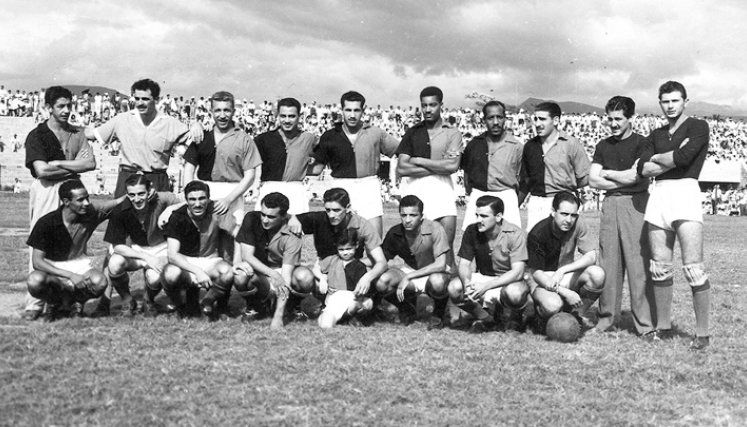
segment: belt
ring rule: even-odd
[[[164,170],[144,171],[138,168],[127,165],[120,165],[119,167],[119,171],[121,172],[125,172],[129,173],[146,175],[155,174],[167,174],[166,170]]]

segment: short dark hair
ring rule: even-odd
[[[138,174],[131,174],[125,181],[125,188],[132,186],[141,185],[145,185],[146,189],[150,190],[152,186],[152,182],[144,175]]]
[[[131,95],[137,90],[146,91],[150,91],[151,95],[154,100],[158,99],[160,95],[160,87],[157,82],[150,79],[143,79],[135,82],[131,87]]]
[[[208,185],[204,182],[199,180],[193,180],[186,185],[184,189],[184,193],[185,197],[191,192],[200,191],[204,191],[209,199],[210,197],[210,189]]]
[[[72,191],[80,189],[86,189],[83,183],[78,179],[71,179],[63,182],[60,186],[58,190],[58,195],[61,200],[65,199],[72,200]]]
[[[214,102],[230,102],[232,107],[235,108],[235,100],[234,95],[229,92],[225,91],[218,91],[211,96],[210,101],[212,106]]]
[[[420,92],[420,96],[419,96],[421,100],[425,97],[435,96],[438,100],[439,103],[444,101],[443,100],[443,93],[441,89],[437,87],[433,86],[430,86],[425,88]]]
[[[422,214],[424,209],[424,205],[421,199],[414,195],[407,195],[400,200],[399,207],[401,213],[402,208],[409,207],[417,207],[420,213]]]
[[[486,206],[490,207],[494,215],[503,214],[505,209],[504,202],[498,197],[485,195],[480,197],[476,201],[476,207],[481,208]]]
[[[50,106],[50,107],[54,105],[58,99],[63,98],[72,100],[72,94],[70,90],[64,87],[60,86],[53,86],[46,89],[44,99],[45,97],[45,104]]]
[[[277,192],[271,192],[264,196],[262,200],[261,199],[261,204],[267,208],[272,209],[278,208],[281,215],[286,215],[288,211],[289,207],[289,200],[284,194]]]
[[[346,101],[353,102],[360,102],[362,109],[365,105],[366,100],[364,96],[358,92],[354,91],[349,91],[341,95],[340,104],[343,109]]]
[[[684,85],[676,81],[667,81],[659,87],[659,100],[663,94],[671,93],[677,91],[681,93],[683,99],[687,99],[687,93]]]
[[[323,195],[323,202],[326,203],[331,202],[335,202],[339,203],[342,207],[348,207],[350,204],[350,198],[348,193],[345,189],[337,187],[339,188],[332,188],[326,191]]]
[[[566,191],[561,191],[554,196],[552,203],[552,208],[555,210],[559,209],[560,204],[563,202],[569,202],[574,204],[578,207],[580,207],[580,202],[576,195],[570,192]]]
[[[343,228],[339,233],[335,239],[335,246],[338,247],[349,245],[357,248],[359,240],[359,235],[357,230],[352,228]]]
[[[497,106],[499,107],[503,110],[504,116],[506,112],[506,108],[505,104],[500,101],[496,100],[491,100],[484,105],[482,109],[483,116],[485,116],[488,108]]]
[[[562,114],[561,108],[557,103],[553,102],[542,102],[535,107],[535,112],[540,111],[544,111],[549,113],[551,118],[555,118],[556,117],[560,118]]]
[[[301,106],[300,102],[296,99],[295,98],[287,97],[288,98],[283,98],[279,100],[277,104],[277,109],[279,113],[280,107],[291,107],[296,108],[298,116],[301,112]]]
[[[606,113],[617,111],[622,111],[624,116],[627,118],[631,118],[635,113],[635,102],[631,98],[623,96],[613,96],[607,103],[605,107]]]

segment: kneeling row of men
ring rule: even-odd
[[[132,175],[126,182],[126,197],[101,203],[90,201],[86,189],[78,179],[64,182],[59,189],[61,208],[44,216],[34,227],[27,242],[33,249],[33,270],[28,279],[28,292],[46,302],[45,319],[53,320],[69,307],[71,315],[81,315],[84,301],[102,296],[107,301],[106,289],[114,289],[122,296],[122,314],[132,314],[138,307],[129,290],[129,272],[144,270],[145,290],[142,311],[147,316],[160,312],[154,300],[162,289],[171,301],[166,310],[184,316],[205,314],[212,319],[228,312],[228,297],[232,286],[246,301],[246,319],[261,313],[272,313],[271,328],[280,328],[291,306],[315,307],[301,300],[324,300],[321,314],[305,308],[306,315],[318,315],[319,326],[329,328],[341,322],[366,324],[378,308],[396,306],[402,323],[414,321],[416,296],[426,294],[435,301],[429,328],[441,328],[450,324],[449,302],[471,314],[469,323],[459,323],[474,332],[486,331],[505,319],[505,327],[520,329],[527,317],[521,313],[531,300],[537,319],[546,319],[563,309],[575,311],[582,320],[601,292],[605,273],[596,263],[596,248],[584,222],[578,220],[579,201],[572,193],[557,193],[551,215],[526,234],[520,227],[503,219],[504,204],[500,198],[486,195],[477,200],[477,220],[466,229],[455,260],[442,224],[423,217],[423,202],[413,194],[402,198],[399,207],[401,222],[390,229],[383,240],[370,223],[351,210],[349,194],[342,188],[332,188],[323,195],[324,211],[288,215],[289,199],[281,193],[269,193],[261,199],[261,210],[247,213],[237,230],[224,230],[235,234],[235,247],[220,247],[222,217],[213,211],[208,184],[195,180],[185,186],[183,197],[153,190],[150,181],[142,175]],[[96,270],[87,254],[87,243],[96,227],[109,218],[104,240],[112,246],[103,272]],[[318,259],[312,266],[301,266],[302,234],[312,235]],[[387,265],[398,256],[403,266]],[[200,301],[200,288],[207,289]],[[574,260],[577,249],[581,256]]]

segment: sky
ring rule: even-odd
[[[666,80],[679,80],[687,87],[689,99],[725,105],[747,112],[747,24],[747,3],[736,0],[704,1],[687,0],[673,1],[468,1],[378,1],[306,0],[302,1],[212,0],[153,1],[149,0],[68,0],[63,3],[37,0],[2,0],[3,22],[0,28],[0,83],[11,89],[34,90],[56,84],[101,85],[127,92],[133,81],[148,77],[160,82],[163,94],[200,97],[222,89],[257,102],[291,96],[305,102],[337,103],[342,92],[355,89],[365,95],[369,105],[417,105],[420,89],[433,84],[443,89],[445,106],[475,106],[465,95],[474,92],[486,94],[515,105],[529,97],[582,102],[602,107],[612,95],[628,95],[643,107],[656,107],[657,87]]]

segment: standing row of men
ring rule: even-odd
[[[702,265],[702,221],[688,205],[671,212],[672,206],[690,198],[675,195],[691,192],[707,150],[708,126],[684,115],[686,89],[674,81],[663,85],[658,98],[670,124],[645,139],[631,132],[630,122],[635,106],[629,98],[615,97],[606,105],[613,135],[600,143],[591,166],[580,142],[559,130],[561,110],[555,103],[538,104],[533,118],[538,134],[523,147],[504,130],[505,105],[493,100],[482,108],[488,130],[462,147],[461,135],[440,120],[444,94],[435,86],[422,90],[420,98],[425,120],[407,131],[401,141],[361,121],[366,99],[356,91],[342,95],[343,123],[317,138],[298,129],[299,102],[289,97],[278,102],[278,128],[253,139],[233,125],[234,99],[230,93],[218,92],[210,99],[216,125],[205,133],[198,125],[188,132],[187,126],[155,111],[160,88],[147,79],[132,85],[137,109],[118,116],[97,129],[79,129],[67,124],[69,93],[54,98],[54,87],[46,92],[51,118],[28,136],[31,142],[46,126],[55,135],[31,153],[27,163],[33,174],[56,183],[96,166],[84,148],[68,153],[72,136],[109,140],[115,136],[122,142],[122,162],[115,196],[126,195],[137,222],[120,221],[118,236],[107,239],[113,246],[107,274],[131,311],[135,308],[125,289],[125,273],[139,265],[128,260],[136,258],[150,265],[152,283],[157,275],[176,308],[183,307],[173,286],[190,281],[211,288],[203,302],[203,312],[226,311],[229,281],[245,293],[254,290],[244,284],[257,274],[256,254],[242,247],[242,239],[254,242],[239,225],[246,220],[241,197],[255,179],[255,168],[261,167],[262,188],[252,231],[266,224],[267,210],[278,209],[273,220],[291,214],[288,236],[298,227],[314,235],[320,262],[308,272],[300,271],[297,277],[282,269],[276,275],[261,267],[271,285],[296,283],[300,289],[309,289],[310,280],[323,285],[316,291],[329,291],[322,274],[335,270],[327,258],[335,254],[340,224],[353,222],[357,240],[368,249],[370,270],[360,276],[352,290],[356,311],[371,306],[365,299],[375,281],[378,293],[406,312],[405,290],[426,292],[437,300],[435,327],[444,324],[441,314],[447,298],[473,311],[481,327],[489,327],[493,319],[480,310],[499,301],[513,310],[512,321],[530,293],[541,318],[568,306],[577,308],[582,317],[601,291],[599,331],[611,328],[620,311],[623,269],[627,267],[637,332],[657,340],[671,335],[672,242],[675,236],[681,240],[686,277],[693,287],[697,320],[695,348],[708,345],[708,280]],[[157,213],[144,214],[135,206],[169,198],[157,193],[169,183],[165,171],[173,145],[195,139],[186,152],[186,177],[204,180],[191,182],[185,195],[187,205],[174,211],[163,235],[181,244],[165,244],[169,265],[154,261],[158,252],[137,256],[122,247],[122,235],[139,223],[142,232],[153,228]],[[403,180],[403,199],[401,229],[387,233],[382,254],[377,251],[383,230],[381,201],[376,177],[379,154],[398,154],[398,172]],[[608,191],[601,223],[601,268],[596,267],[596,252],[578,215],[578,201],[572,193],[588,183]],[[327,164],[338,192],[325,197],[325,213],[309,213],[300,183],[307,173],[317,173]],[[462,247],[453,259],[456,217],[451,176],[461,165],[470,197]],[[529,193],[527,236],[522,246],[518,206]],[[386,269],[386,258],[399,255],[411,270],[391,270],[376,282]],[[216,253],[221,260],[202,265],[181,256],[199,258]],[[646,203],[648,177],[657,177],[651,202]],[[414,247],[436,250],[421,259],[413,252],[413,241],[422,243]],[[528,274],[513,263],[527,251]],[[644,237],[650,238],[653,258],[646,269],[648,244]],[[128,185],[128,178],[134,173],[143,178]],[[477,259],[477,273],[471,273],[471,259]],[[646,209],[647,234],[640,219]],[[447,278],[452,271],[462,285]],[[275,235],[262,237],[268,246]],[[468,227],[476,213],[479,223]],[[164,240],[146,246],[156,249]],[[340,255],[344,268],[351,263]],[[575,260],[576,248],[583,255]]]

